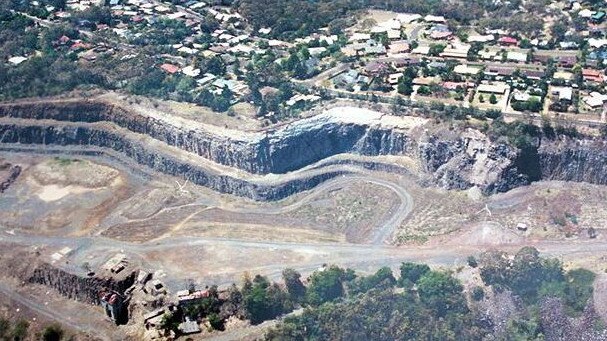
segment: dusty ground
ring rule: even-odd
[[[235,109],[236,116],[232,116],[216,113],[207,108],[188,103],[169,101],[160,101],[140,96],[128,96],[110,92],[98,97],[101,99],[110,103],[117,104],[123,107],[129,107],[136,111],[140,110],[145,111],[156,111],[173,115],[208,124],[227,128],[243,130],[256,130],[262,126],[262,121],[256,119],[254,110],[249,105],[238,105]]]
[[[52,158],[48,159],[40,159],[24,157],[12,160],[23,167],[23,171],[17,180],[3,195],[2,208],[0,212],[0,224],[7,227],[28,230],[33,230],[37,233],[81,233],[95,227],[99,222],[99,217],[105,216],[117,204],[129,194],[130,188],[118,171],[111,168],[85,161]]]
[[[85,159],[53,157],[18,157],[8,160],[14,162],[18,159],[23,167],[22,174],[3,196],[3,209],[0,213],[0,225],[10,229],[22,230],[37,234],[82,236],[99,235],[129,242],[145,242],[175,236],[188,236],[296,242],[339,242],[364,243],[374,228],[394,214],[401,200],[392,189],[362,180],[354,179],[326,189],[299,194],[277,203],[255,204],[249,201],[221,195],[168,177],[150,181],[134,175],[123,169]],[[487,198],[470,191],[451,191],[422,187],[412,178],[379,174],[376,176],[396,183],[414,197],[412,211],[392,236],[393,244],[424,244],[433,237],[465,232],[458,238],[467,238],[466,233],[487,220],[526,238],[559,238],[572,237],[587,238],[589,228],[595,228],[599,234],[607,223],[607,210],[602,203],[607,196],[607,188],[589,184],[553,182],[539,183]],[[518,223],[527,223],[528,232],[516,231]]]
[[[424,243],[428,241],[430,237],[443,235],[455,232],[465,228],[479,220],[479,210],[483,207],[482,200],[475,200],[475,196],[463,191],[451,191],[435,188],[422,188],[414,183],[406,187],[414,198],[415,204],[412,212],[394,236],[393,242],[398,245],[413,243]]]
[[[306,205],[286,215],[310,222],[323,230],[336,234],[343,234],[348,242],[360,242],[365,240],[373,228],[375,223],[384,216],[389,214],[398,207],[398,197],[390,189],[362,181],[354,181],[349,184],[326,192],[320,195]]]
[[[527,236],[534,238],[556,238],[571,237],[588,238],[587,229],[592,228],[596,229],[599,234],[603,232],[607,224],[607,209],[604,204],[607,194],[607,188],[603,186],[581,183],[569,183],[555,182],[536,183],[526,187],[522,187],[503,194],[496,195],[488,201],[488,207],[492,214],[491,219],[510,229],[516,229],[517,223],[525,223],[528,227]]]
[[[366,177],[340,179],[276,203],[256,204],[250,201],[218,194],[170,177],[132,171],[121,164],[94,158],[59,158],[5,153],[3,160],[23,166],[23,172],[2,196],[2,210],[0,214],[0,241],[21,245],[34,257],[54,264],[72,272],[87,273],[85,268],[98,269],[109,259],[118,253],[126,253],[131,267],[139,267],[158,273],[171,292],[183,289],[190,280],[199,286],[239,282],[244,271],[264,274],[276,279],[285,267],[294,267],[306,275],[325,263],[334,263],[355,268],[364,273],[385,265],[396,268],[401,261],[418,261],[453,269],[465,265],[467,256],[491,248],[515,250],[525,245],[534,245],[547,255],[558,257],[568,266],[582,265],[604,273],[607,247],[602,229],[607,221],[607,211],[603,203],[607,190],[600,186],[554,182],[539,183],[487,198],[472,190],[457,192],[419,186],[414,177],[374,173]],[[0,275],[0,303],[28,308],[33,312],[28,318],[49,318],[49,311],[69,316],[76,311],[87,311],[87,319],[77,314],[76,320],[63,319],[61,323],[106,328],[97,308],[70,302],[34,286],[11,282],[9,277]],[[411,212],[399,222],[390,241],[402,247],[380,244],[368,245],[370,237],[376,229],[384,228],[402,207],[403,195],[400,189],[412,198]],[[601,303],[607,296],[605,280],[603,275],[597,283],[598,299]],[[224,339],[244,339],[253,329],[236,329]],[[474,280],[479,275],[464,268],[457,276]],[[54,261],[53,256],[68,246],[73,252]],[[4,246],[1,259],[10,260],[16,254]],[[588,227],[596,228],[599,235],[594,239],[587,238]],[[528,231],[518,231],[516,226],[521,221],[529,226]],[[108,328],[123,336],[126,330]],[[386,181],[396,187],[385,186]]]

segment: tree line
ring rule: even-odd
[[[297,281],[286,282],[287,292],[290,297],[297,297],[306,309],[301,315],[287,317],[279,326],[266,333],[266,340],[479,340],[491,335],[497,339],[520,340],[542,340],[545,333],[560,333],[565,337],[577,332],[568,321],[555,320],[539,311],[552,300],[560,301],[564,308],[564,316],[576,317],[587,313],[593,292],[594,273],[581,269],[565,270],[558,259],[542,258],[536,249],[527,246],[512,256],[498,251],[482,253],[478,260],[471,256],[468,262],[470,267],[478,268],[483,285],[464,288],[464,284],[451,272],[431,269],[427,264],[403,263],[400,267],[398,280],[389,268],[383,268],[369,276],[358,276],[353,271],[333,266],[313,273],[306,288],[302,288]],[[520,310],[512,313],[507,318],[506,328],[499,335],[493,321],[480,307],[482,301],[489,301],[500,292],[522,302]],[[594,335],[602,335],[602,324],[598,315],[587,315],[593,319],[596,330],[584,331]],[[500,304],[496,301],[490,304]]]

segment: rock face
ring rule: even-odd
[[[508,145],[490,141],[488,137],[477,131],[469,129],[453,138],[447,138],[434,135],[427,137],[419,146],[419,156],[425,171],[431,174],[432,182],[444,188],[451,189],[466,189],[477,185],[486,193],[492,193],[505,191],[517,186],[528,183],[529,179],[527,175],[519,172],[516,166],[518,155],[517,150]]]
[[[330,115],[322,115],[277,129],[261,133],[249,133],[239,137],[216,134],[204,129],[196,129],[171,122],[165,118],[131,113],[115,107],[93,102],[65,103],[60,106],[37,104],[6,106],[0,106],[0,117],[6,117],[33,120],[48,120],[86,123],[111,122],[134,133],[147,135],[155,139],[220,164],[257,174],[282,174],[296,170],[336,154],[347,153],[357,153],[366,155],[397,154],[406,150],[409,142],[407,136],[401,132],[384,129],[372,129],[364,122],[345,123]],[[45,143],[44,137],[39,135],[38,143]],[[81,134],[79,143],[83,143]],[[5,136],[2,141],[7,142]]]
[[[549,141],[543,140],[537,151],[538,162],[541,179],[586,182],[598,184],[607,184],[607,143],[604,141],[576,140],[570,139],[561,139],[563,140]]]
[[[22,171],[21,166],[17,165],[12,165],[8,163],[0,164],[0,194],[7,190],[14,181],[18,178]]]
[[[0,124],[0,136],[4,136],[0,142],[10,143],[56,145],[67,146],[71,145],[94,146],[112,149],[122,153],[136,162],[163,173],[183,177],[195,183],[223,193],[227,193],[262,201],[279,200],[295,193],[310,189],[327,180],[340,175],[348,174],[348,171],[337,171],[312,174],[299,178],[273,184],[266,184],[254,182],[224,174],[175,157],[161,150],[156,150],[152,147],[136,140],[130,140],[121,134],[87,126],[63,126]]]
[[[357,162],[350,160],[330,161],[311,170],[299,171],[305,167],[337,154],[384,155],[406,156],[416,161],[423,172],[422,181],[448,189],[465,189],[476,186],[486,193],[500,192],[541,179],[584,181],[602,184],[607,183],[607,150],[604,142],[574,141],[541,141],[538,148],[519,150],[505,143],[494,142],[481,132],[470,129],[460,132],[428,132],[422,129],[423,123],[407,126],[377,112],[330,112],[260,132],[215,131],[195,122],[159,114],[133,113],[107,104],[95,102],[63,102],[55,103],[0,105],[0,143],[93,146],[114,150],[125,155],[138,163],[167,174],[184,177],[195,183],[223,192],[259,200],[277,200],[298,192],[309,189],[328,179],[350,173],[345,167],[321,168],[342,163],[354,163],[365,168],[404,173],[408,171],[403,167],[375,162]],[[242,171],[252,174],[290,174],[283,176],[258,177],[242,176]],[[226,166],[233,171],[225,171],[211,164]]]
[[[99,298],[99,293],[103,290],[109,290],[124,294],[126,290],[134,284],[136,273],[134,272],[121,277],[121,279],[92,277],[83,277],[69,273],[45,263],[37,267],[33,272],[30,277],[26,279],[29,283],[43,284],[56,290],[61,294],[67,297],[78,301],[97,305],[100,303]]]

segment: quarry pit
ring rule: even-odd
[[[65,280],[53,281],[53,276],[99,276],[99,270],[117,254],[127,258],[126,272],[144,268],[162,281],[169,292],[176,292],[192,281],[198,286],[237,283],[245,271],[277,278],[286,266],[308,274],[325,263],[337,263],[364,271],[385,265],[396,266],[404,260],[422,261],[439,266],[462,265],[467,255],[491,248],[514,250],[524,245],[535,245],[541,251],[572,263],[607,251],[602,229],[607,213],[601,200],[605,195],[607,155],[596,141],[562,141],[542,145],[534,152],[533,172],[520,168],[521,152],[504,143],[497,143],[471,127],[457,133],[424,118],[391,116],[367,109],[338,106],[294,122],[239,131],[232,127],[207,125],[188,117],[125,109],[103,99],[93,100],[0,104],[0,180],[3,184],[0,241],[4,249],[0,265],[12,274],[2,279],[0,289],[38,313],[56,310],[69,314],[85,303],[44,300],[44,286],[50,286],[61,293],[75,291]],[[31,261],[32,266],[15,265],[10,261],[17,256]],[[56,269],[35,277],[48,266]],[[116,333],[131,333],[126,327]],[[24,278],[32,283],[19,284]]]

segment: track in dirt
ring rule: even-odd
[[[406,189],[399,184],[374,176],[374,172],[355,165],[324,163],[324,160],[320,165],[316,165],[309,170],[295,175],[291,180],[304,179],[309,176],[307,172],[312,172],[317,176],[327,173],[335,174],[341,172],[341,176],[330,178],[309,190],[295,202],[284,206],[277,204],[272,207],[216,207],[223,210],[235,213],[264,214],[271,214],[275,215],[289,213],[298,209],[323,193],[354,181],[362,181],[387,188],[396,194],[400,202],[399,207],[386,220],[377,222],[371,232],[367,243],[378,245],[386,242],[409,214],[413,207],[413,199]],[[157,172],[144,166],[131,162],[120,154],[102,149],[96,149],[84,148],[78,151],[71,148],[55,147],[40,150],[8,148],[0,148],[6,152],[30,153],[48,155],[66,155],[71,156],[76,155],[82,158],[105,162],[110,165],[116,164],[130,172],[150,178],[161,175]],[[136,220],[141,223],[149,220],[163,212],[172,211],[184,207],[214,208],[206,204],[189,203],[182,205],[164,208],[150,217]],[[94,235],[101,235],[102,231],[98,231]]]

